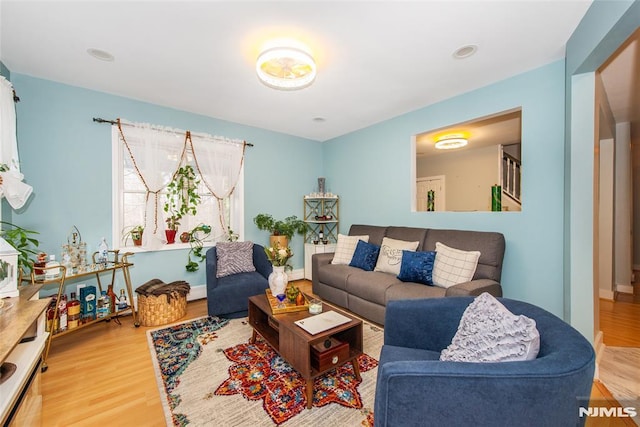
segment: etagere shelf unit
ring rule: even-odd
[[[305,196],[303,200],[304,208],[304,221],[308,224],[308,229],[305,235],[305,243],[325,244],[332,243],[336,243],[339,231],[339,198],[336,194],[332,196],[323,196],[317,197]]]

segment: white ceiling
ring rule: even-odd
[[[519,109],[515,111],[503,112],[489,116],[475,119],[471,121],[433,130],[415,136],[416,146],[416,155],[419,157],[442,155],[463,150],[474,150],[480,148],[497,145],[502,145],[517,144],[521,143],[521,121],[522,111]],[[462,133],[468,141],[468,145],[462,148],[445,150],[441,149],[436,149],[434,144],[438,137],[445,135]]]
[[[10,71],[136,99],[199,114],[317,140],[324,141],[558,60],[564,56],[565,44],[590,5],[590,0],[563,1],[485,0],[457,1],[254,1],[60,1],[0,0],[0,59]],[[257,80],[254,64],[262,44],[270,38],[289,36],[308,44],[318,63],[318,77],[311,87],[289,93],[268,88]],[[453,59],[452,52],[466,44],[477,44],[479,51],[468,59]],[[116,56],[113,62],[99,61],[85,53],[90,48],[104,49]]]

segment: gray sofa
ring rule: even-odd
[[[436,242],[440,242],[450,247],[463,250],[477,250],[481,252],[473,280],[446,288],[402,281],[392,274],[375,271],[368,271],[342,264],[332,265],[333,253],[313,254],[312,259],[312,292],[325,300],[345,308],[378,324],[384,324],[386,303],[393,300],[443,297],[450,296],[477,296],[486,291],[496,297],[503,296],[500,283],[505,245],[504,236],[500,233],[457,230],[450,230],[389,226],[352,225],[348,235],[369,235],[369,243],[380,245],[384,237],[408,241],[420,241],[417,251],[434,251]]]

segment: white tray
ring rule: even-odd
[[[351,319],[334,311],[328,311],[320,314],[311,316],[304,319],[299,320],[294,323],[309,333],[313,335],[320,333],[351,321]]]

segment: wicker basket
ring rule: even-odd
[[[163,294],[156,296],[150,296],[138,295],[138,319],[141,325],[146,326],[157,326],[167,324],[178,320],[186,315],[187,307],[186,295],[181,295],[173,292],[169,302],[167,294]]]

